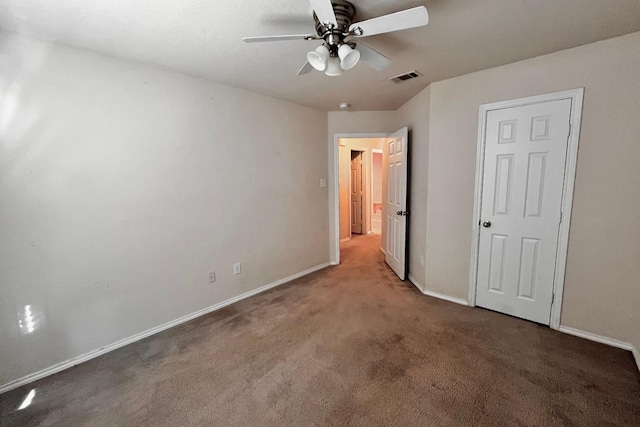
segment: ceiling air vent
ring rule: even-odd
[[[401,83],[408,80],[417,78],[422,76],[423,75],[418,72],[414,70],[409,72],[389,78],[389,80],[390,80],[396,83]]]

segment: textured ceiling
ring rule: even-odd
[[[308,41],[293,41],[257,44],[244,44],[241,37],[280,34],[314,33],[310,6],[307,0],[238,1],[234,0],[0,0],[0,28],[6,31],[26,34],[119,57],[157,64],[163,67],[325,110],[336,110],[339,102],[349,102],[355,110],[376,110],[395,109],[432,82],[640,30],[640,0],[630,0],[351,0],[357,9],[356,21],[425,4],[430,14],[430,23],[426,27],[366,38],[369,45],[389,57],[394,62],[385,71],[377,72],[362,63],[339,77],[329,77],[317,72],[297,77],[296,72],[306,60],[305,53],[320,43]],[[416,69],[425,77],[400,84],[389,82],[388,77]]]

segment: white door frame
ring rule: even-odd
[[[339,138],[388,138],[393,132],[388,133],[335,133],[333,136],[333,188],[334,207],[333,218],[334,216],[333,230],[330,230],[330,235],[333,235],[334,256],[331,261],[331,265],[336,265],[340,264],[340,238],[339,197]]]
[[[484,174],[484,152],[487,116],[489,111],[565,99],[571,99],[570,132],[568,143],[561,207],[561,221],[559,229],[558,242],[555,264],[555,271],[553,287],[554,298],[552,302],[550,324],[551,329],[559,329],[561,312],[568,243],[578,149],[584,88],[579,88],[570,90],[480,105],[479,116],[474,202],[469,295],[469,306],[475,307],[476,295],[480,232],[480,219],[482,188],[482,181]]]

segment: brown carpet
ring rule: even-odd
[[[421,295],[409,282],[400,282],[381,259],[378,236],[362,236],[343,245],[342,263],[115,351],[68,370],[0,396],[0,425],[213,425],[256,426],[351,425],[364,426],[387,425],[640,425],[640,376],[630,353],[550,330],[545,327],[481,309],[472,309]],[[15,409],[34,386],[38,392],[31,406],[19,412]]]

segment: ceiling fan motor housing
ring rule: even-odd
[[[325,42],[331,53],[331,56],[337,56],[337,51],[340,44],[344,43],[344,39],[349,31],[349,28],[353,21],[356,11],[355,7],[349,2],[345,0],[331,0],[337,23],[336,28],[331,28],[320,22],[315,13],[313,15],[316,31],[319,37],[325,40]]]

